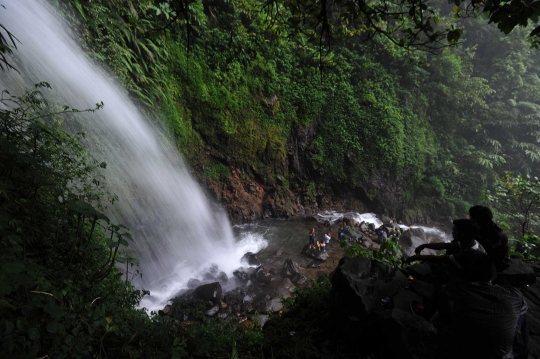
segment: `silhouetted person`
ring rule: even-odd
[[[525,314],[528,308],[519,290],[511,286],[502,286],[491,283],[496,277],[496,269],[492,260],[489,256],[478,251],[465,251],[460,254],[460,262],[462,269],[462,275],[452,279],[443,291],[443,295],[454,304],[451,313],[451,322],[449,330],[441,333],[444,337],[441,343],[441,353],[452,358],[527,358],[528,344],[528,332],[525,318]],[[513,353],[513,344],[517,333],[521,334],[523,341],[522,353]]]
[[[508,238],[502,229],[497,224],[493,222],[493,216],[492,212],[488,207],[477,205],[469,208],[469,213],[470,219],[476,222],[480,227],[480,232],[478,240],[485,249],[487,253],[494,261],[497,271],[501,271],[505,269],[509,266],[509,247]]]
[[[451,263],[461,270],[460,261],[460,254],[466,251],[474,250],[483,253],[487,253],[483,247],[476,239],[479,238],[480,228],[476,222],[468,219],[459,219],[453,221],[453,226],[452,235],[454,239],[451,243],[428,243],[418,246],[415,250],[416,255],[407,258],[406,263],[407,263],[417,260],[436,262],[444,262]],[[447,254],[452,252],[452,254],[442,256],[432,255],[422,255],[420,254],[423,249],[447,250]]]

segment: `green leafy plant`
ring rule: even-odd
[[[534,257],[540,255],[540,242],[537,234],[539,229],[540,221],[540,182],[537,177],[523,176],[516,176],[509,172],[496,183],[493,193],[489,191],[482,197],[486,202],[497,210],[496,214],[501,221],[501,225],[509,235],[514,242],[512,250],[515,254],[520,254],[527,257]]]
[[[375,259],[388,265],[395,268],[402,265],[400,245],[397,240],[391,239],[385,242],[377,249],[372,250],[355,243],[350,243],[344,240],[340,240],[340,246],[346,248],[345,255],[349,257],[363,257]]]

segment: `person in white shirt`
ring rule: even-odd
[[[325,237],[325,241],[326,245],[329,245],[331,239],[330,232],[327,233],[323,236]]]

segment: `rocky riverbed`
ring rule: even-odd
[[[290,297],[296,288],[302,288],[323,273],[331,273],[337,268],[345,253],[345,249],[341,247],[338,239],[340,227],[345,224],[343,240],[349,243],[355,243],[370,249],[378,249],[380,245],[375,231],[385,226],[390,236],[398,237],[404,254],[411,252],[411,247],[425,242],[445,240],[440,236],[427,235],[423,228],[412,228],[394,223],[389,219],[384,223],[372,215],[346,214],[339,216],[330,217],[320,216],[306,219],[302,221],[284,221],[280,223],[280,231],[271,232],[277,226],[275,222],[261,222],[236,228],[245,232],[262,233],[270,240],[268,246],[259,253],[246,253],[242,259],[242,267],[237,268],[230,277],[214,264],[204,272],[201,279],[192,278],[188,282],[187,288],[179,291],[172,302],[163,310],[174,315],[175,308],[189,306],[199,300],[206,302],[206,314],[210,317],[215,317],[228,320],[244,321],[249,317],[259,321],[263,324],[269,314],[278,313],[282,310],[282,299]],[[323,240],[324,233],[330,232],[332,238],[325,253],[308,246],[308,232],[314,228],[316,232],[316,240]],[[402,234],[403,228],[408,229]]]

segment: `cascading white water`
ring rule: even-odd
[[[168,144],[163,135],[143,117],[121,88],[87,58],[76,41],[69,35],[69,28],[45,0],[3,0],[6,10],[0,11],[0,22],[20,40],[13,61],[20,73],[11,72],[2,74],[1,89],[9,88],[11,93],[20,93],[23,88],[44,80],[53,86],[55,99],[78,109],[93,108],[100,100],[105,103],[104,109],[91,114],[76,116],[83,128],[91,133],[90,139],[99,150],[97,158],[108,162],[108,169],[105,174],[113,191],[119,195],[120,200],[115,206],[114,217],[130,223],[136,251],[143,274],[143,285],[151,290],[155,300],[144,304],[153,309],[158,308],[196,272],[210,263],[218,264],[219,269],[229,274],[240,265],[240,257],[247,251],[257,251],[265,244],[261,238],[236,243],[226,215],[221,211],[212,208],[174,148]]]

